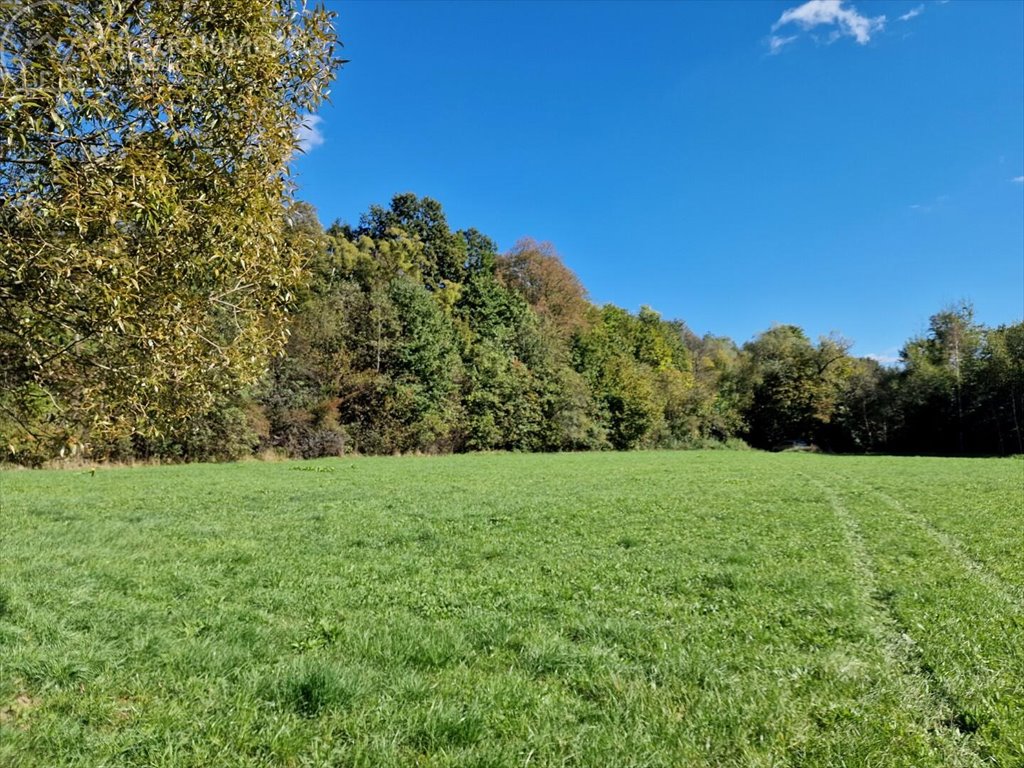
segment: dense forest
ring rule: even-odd
[[[843,338],[810,339],[799,326],[775,325],[741,346],[727,337],[694,334],[682,320],[666,319],[647,306],[634,313],[610,304],[598,307],[589,301],[584,287],[550,244],[523,239],[505,254],[485,235],[473,229],[452,231],[438,201],[400,193],[386,207],[372,206],[354,226],[338,222],[324,230],[311,206],[297,202],[288,211],[286,236],[305,261],[303,286],[293,303],[284,351],[262,362],[267,372],[256,387],[223,387],[206,407],[119,420],[115,428],[60,421],[41,398],[34,413],[5,407],[0,423],[8,461],[32,464],[76,452],[95,459],[225,460],[271,451],[297,457],[418,452],[623,450],[645,448],[813,446],[826,451],[949,454],[1007,454],[1024,452],[1024,323],[990,328],[978,325],[968,304],[943,309],[933,316],[926,335],[908,340],[895,367],[851,355]]]

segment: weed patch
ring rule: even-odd
[[[351,705],[365,690],[365,683],[358,674],[330,662],[318,659],[304,659],[287,666],[280,671],[267,690],[272,701],[291,710],[302,717],[311,718],[319,715],[326,710],[341,710]]]

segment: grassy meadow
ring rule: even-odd
[[[717,452],[651,452],[545,455],[483,455],[0,473],[0,766],[18,766],[557,766],[1022,766],[1024,758],[1024,462]]]

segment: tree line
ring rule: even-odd
[[[297,202],[288,209],[284,230],[290,248],[302,258],[305,279],[294,300],[283,351],[261,362],[266,374],[253,385],[220,387],[202,407],[122,417],[118,429],[97,429],[84,422],[55,425],[44,400],[13,418],[9,401],[0,422],[9,460],[38,464],[71,444],[96,459],[226,460],[270,450],[296,457],[423,452],[619,450],[647,448],[815,446],[828,451],[946,454],[1008,454],[1024,452],[1024,323],[988,328],[976,322],[970,304],[948,307],[932,316],[927,334],[907,340],[896,367],[849,355],[849,344],[838,336],[812,340],[795,325],[775,325],[741,346],[727,337],[695,334],[680,320],[666,319],[647,306],[637,312],[589,302],[584,286],[549,244],[524,238],[503,254],[489,237],[474,229],[452,231],[438,201],[400,193],[386,207],[373,205],[354,226],[338,222],[324,230],[311,206]]]

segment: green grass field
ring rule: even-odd
[[[1024,462],[715,452],[661,452],[339,460],[3,474],[0,594],[0,766],[609,766],[1024,766]]]

